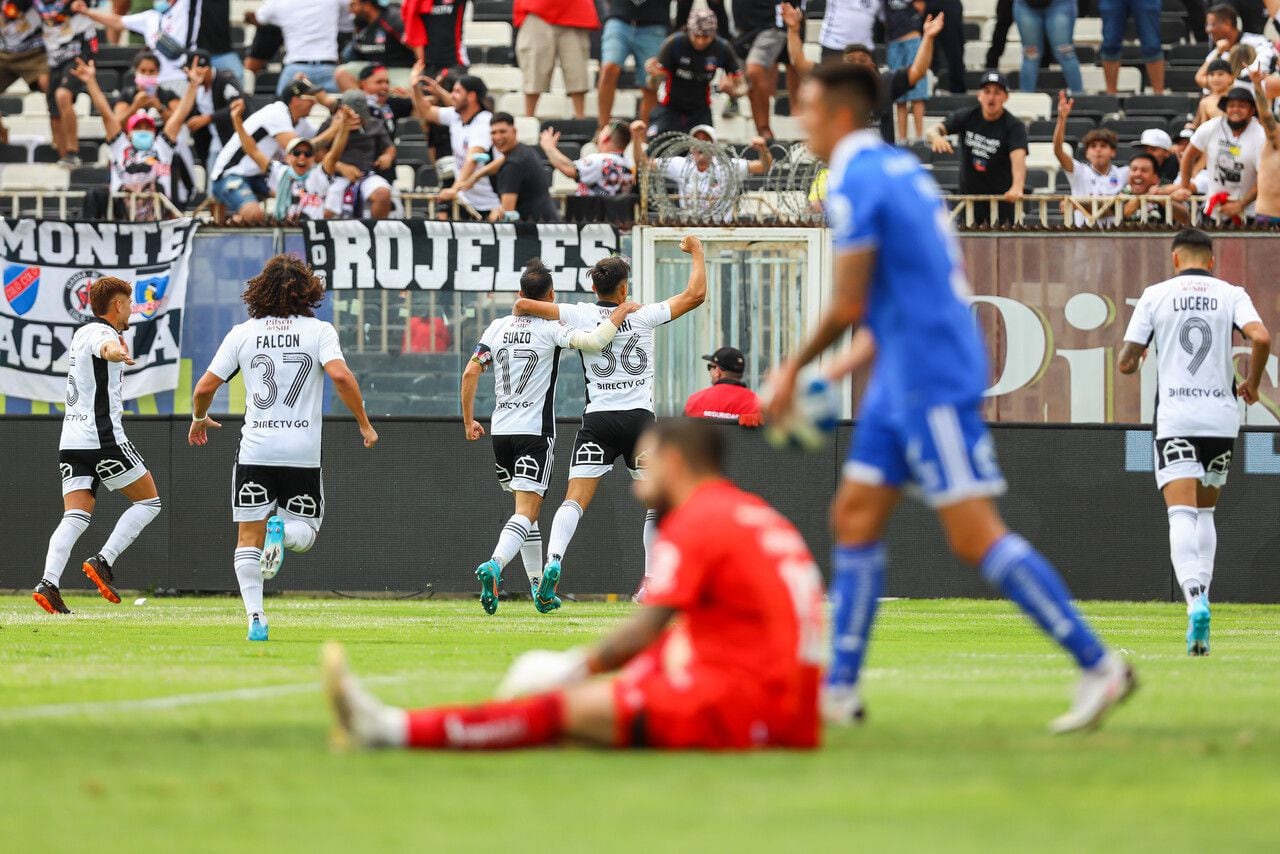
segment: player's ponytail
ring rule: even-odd
[[[598,295],[604,297],[615,294],[624,282],[629,278],[630,270],[629,264],[620,256],[613,255],[603,258],[588,270],[588,274]]]
[[[520,291],[522,296],[531,299],[543,299],[552,288],[553,284],[551,273],[540,259],[535,257],[528,261],[525,269],[520,278]]]

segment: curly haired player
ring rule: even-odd
[[[222,426],[207,415],[218,388],[242,371],[246,390],[246,411],[233,477],[233,518],[240,528],[233,562],[249,622],[248,640],[267,641],[269,629],[263,607],[263,581],[275,577],[283,562],[285,549],[306,553],[315,543],[324,513],[321,456],[323,371],[333,382],[338,395],[356,418],[366,448],[373,448],[379,437],[367,417],[358,383],[345,363],[335,327],[314,317],[314,310],[322,302],[325,290],[309,266],[295,256],[280,254],[268,259],[261,273],[248,281],[243,297],[251,319],[232,328],[194,390],[189,445],[202,446],[208,442],[207,429]]]

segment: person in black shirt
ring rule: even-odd
[[[647,78],[644,68],[649,59],[655,57],[667,38],[669,28],[669,3],[665,0],[609,0],[601,38],[601,67],[598,86],[598,108],[599,126],[604,127],[610,124],[615,94],[622,67],[629,55],[634,59],[637,81],[644,93],[639,118],[648,122],[655,100],[652,90],[646,88]]]
[[[397,8],[380,6],[377,0],[353,0],[351,5],[355,29],[352,38],[343,51],[341,59],[348,64],[337,69],[335,79],[339,89],[344,91],[358,87],[358,74],[369,65],[358,68],[351,67],[360,63],[380,65],[386,68],[410,68],[416,60],[415,52],[401,40],[404,26]]]
[[[461,38],[467,0],[404,0],[401,10],[404,25],[403,42],[413,50],[418,60],[425,63],[427,76],[438,77],[441,71],[458,67],[467,68],[470,62]]]
[[[231,104],[244,97],[240,78],[231,72],[217,70],[212,64],[212,58],[206,50],[199,49],[189,52],[187,62],[199,68],[201,75],[199,79],[194,111],[185,124],[192,137],[192,147],[198,160],[211,165],[216,159],[224,143],[236,137],[230,111]]]
[[[398,120],[413,116],[413,101],[409,98],[390,95],[391,88],[388,72],[385,66],[371,64],[362,69],[359,76],[359,86],[366,96],[371,113],[383,126],[389,139],[395,140]],[[393,152],[386,168],[379,168],[374,170],[389,183],[394,184],[395,178],[395,153]]]
[[[549,193],[551,182],[550,168],[543,159],[539,158],[532,148],[519,142],[514,125],[514,119],[509,113],[493,114],[490,124],[494,150],[503,156],[495,161],[499,168],[492,182],[501,202],[500,207],[490,212],[489,219],[494,222],[517,220],[528,222],[559,222],[560,214]]]
[[[237,85],[243,85],[243,66],[240,56],[233,48],[230,15],[230,0],[203,0],[189,5],[189,15],[199,14],[198,26],[189,23],[187,32],[197,32],[196,47],[209,53],[213,69],[218,72],[228,72],[236,78]],[[228,127],[230,130],[230,121],[228,116]]]
[[[998,72],[988,72],[983,75],[976,105],[952,112],[943,123],[930,128],[927,137],[935,153],[955,153],[947,136],[957,134],[960,145],[960,192],[965,195],[987,195],[1002,196],[1004,200],[999,206],[998,222],[1011,223],[1014,217],[1014,202],[1022,198],[1026,176],[1027,135],[1024,123],[1004,109],[1009,94],[1007,80]],[[990,205],[976,204],[974,210],[976,223],[989,221]]]
[[[350,109],[361,121],[361,125],[351,133],[337,167],[338,173],[331,184],[325,203],[325,217],[348,216],[384,219],[390,216],[395,200],[391,184],[378,171],[394,167],[395,147],[381,120],[371,112],[365,93],[351,90],[340,97],[339,104]],[[334,122],[344,120],[342,111],[337,111],[320,127],[319,136],[326,136]]]
[[[935,42],[944,25],[944,16],[940,14],[926,19],[922,31],[922,39],[913,63],[907,68],[884,72],[881,76],[881,92],[883,100],[876,118],[883,139],[890,144],[894,144],[893,102],[926,77],[932,62]],[[800,75],[807,74],[814,64],[803,55],[803,42],[804,14],[799,8],[783,5],[782,12],[788,31],[788,50],[791,64]],[[861,45],[849,45],[843,53],[844,61],[878,71],[871,48]]]
[[[689,17],[687,32],[674,34],[665,41],[657,56],[646,65],[651,88],[656,83],[658,106],[653,110],[649,133],[650,137],[672,131],[689,132],[694,126],[714,124],[710,104],[712,83],[718,71],[724,70],[724,77],[718,85],[718,90],[735,97],[744,93],[744,83],[741,68],[732,48],[726,40],[716,35],[716,17],[706,9],[692,12]]]

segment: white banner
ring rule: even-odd
[[[88,296],[92,283],[102,276],[116,276],[134,285],[134,310],[125,338],[136,364],[124,374],[124,398],[130,399],[176,388],[178,379],[182,325],[190,252],[197,225],[191,218],[154,223],[99,223],[0,218],[0,267],[3,277],[3,297],[0,301],[0,394],[40,401],[63,402],[65,392],[69,342],[77,328],[93,318]]]

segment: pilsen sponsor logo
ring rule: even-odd
[[[590,291],[586,271],[599,260],[617,252],[620,238],[614,226],[603,224],[521,224],[454,223],[420,220],[344,221],[306,221],[304,231],[309,261],[329,289],[402,289],[480,291],[517,291],[525,262],[538,256],[551,272],[556,291]]]

